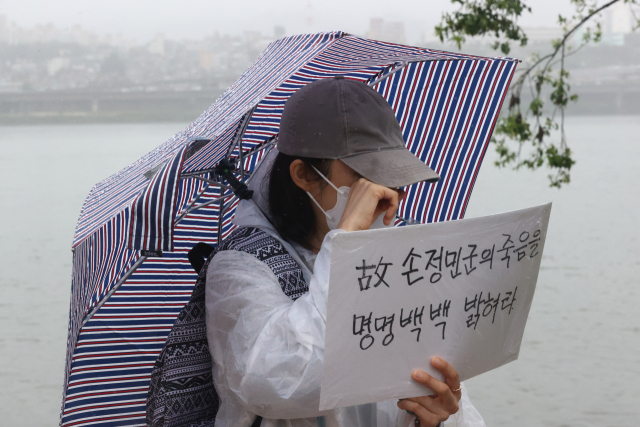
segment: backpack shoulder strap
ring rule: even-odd
[[[235,250],[245,252],[252,255],[269,266],[278,279],[282,290],[288,297],[294,300],[305,294],[308,290],[308,285],[305,280],[301,269],[297,262],[288,252],[282,243],[278,240],[260,229],[254,228],[239,228],[234,231],[228,240],[222,243],[218,251],[227,250]]]

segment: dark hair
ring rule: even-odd
[[[309,242],[310,238],[317,232],[316,221],[312,203],[306,192],[296,185],[293,181],[290,174],[290,166],[293,161],[299,159],[303,161],[308,168],[307,172],[318,180],[322,180],[323,188],[326,184],[318,174],[307,165],[312,165],[327,177],[333,160],[309,158],[290,156],[279,152],[269,173],[268,188],[268,201],[269,213],[275,227],[281,236],[288,241],[294,242],[310,250],[316,249]]]

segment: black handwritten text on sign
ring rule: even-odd
[[[525,257],[532,258],[540,256],[539,246],[541,229],[518,232],[516,237],[504,232],[498,241],[485,248],[473,242],[450,250],[444,246],[434,249],[423,250],[412,246],[401,265],[400,275],[387,275],[393,262],[384,262],[384,255],[375,263],[368,263],[365,258],[354,268],[358,273],[357,284],[359,291],[368,291],[382,285],[391,288],[390,282],[395,286],[411,286],[421,282],[435,284],[441,281],[444,273],[454,280],[461,276],[476,274],[481,274],[481,268],[493,269],[495,260],[495,268],[510,268],[512,264],[522,261]],[[442,319],[433,326],[441,328],[442,340],[446,338],[446,330],[447,320],[452,300],[441,302],[426,301],[424,305],[413,308],[401,308],[399,313],[394,312],[353,314],[353,335],[359,338],[359,347],[363,350],[369,349],[376,341],[376,335],[384,335],[380,343],[384,346],[390,345],[395,338],[394,326],[397,318],[402,329],[413,322],[413,328],[409,331],[415,334],[416,341],[420,341],[420,335],[423,326],[422,317],[425,306],[429,307],[431,322],[442,316]],[[503,311],[508,308],[507,314],[511,313],[516,298],[517,286],[513,290],[491,294],[485,291],[464,297],[464,302],[457,300],[452,310],[463,310],[470,313],[466,317],[466,326],[475,330],[481,317],[490,317],[493,325],[497,311]],[[407,322],[403,316],[404,312],[417,313],[412,321]],[[392,268],[391,273],[399,273]]]

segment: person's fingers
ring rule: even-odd
[[[372,182],[364,178],[360,178],[352,187],[350,194],[353,193],[354,201],[356,200],[364,205],[369,205],[375,209],[372,213],[374,221],[380,214],[385,214],[385,217],[388,221],[389,212],[395,208],[393,215],[394,217],[399,202],[398,197],[398,193],[394,190]]]
[[[385,216],[383,221],[385,225],[389,225],[395,218],[399,205],[400,200],[399,195],[397,191],[386,187],[383,187],[385,191],[385,199],[388,200],[389,204],[388,208],[386,210]]]
[[[445,421],[449,416],[446,416],[435,414],[420,404],[409,399],[403,399],[396,405],[401,409],[408,411],[410,411],[416,415],[420,421],[420,427],[436,427],[441,421]]]
[[[339,226],[343,226],[347,231],[351,230],[368,229],[371,223],[380,215],[384,215],[383,221],[386,225],[390,225],[395,219],[400,202],[405,196],[405,191],[393,189],[374,183],[364,178],[360,178],[351,187],[347,204],[343,217],[346,220],[340,222]]]
[[[461,385],[458,372],[452,365],[445,360],[441,358],[437,357],[432,357],[431,362],[432,366],[443,374],[446,383],[452,391],[457,400],[460,400],[461,396]],[[456,390],[455,392],[452,390]]]
[[[444,407],[442,402],[436,394],[435,398],[425,396],[403,399],[417,403],[425,408],[430,412],[436,415],[441,418],[445,419],[454,412],[450,412],[450,410]]]
[[[407,399],[402,399],[397,405],[400,409],[404,410],[409,411],[415,415],[420,422],[420,427],[437,427],[441,420],[439,416],[429,411],[421,405],[417,403]]]
[[[369,217],[377,210],[378,198],[372,195],[371,190],[372,183],[362,177],[351,186],[346,207],[338,226],[340,228],[347,231],[354,231],[368,229],[373,220]]]
[[[415,370],[412,375],[413,379],[417,382],[427,387],[435,392],[441,400],[444,408],[450,413],[455,413],[459,410],[458,403],[458,398],[453,393],[449,385],[420,370]]]

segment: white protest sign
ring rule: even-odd
[[[321,388],[320,410],[429,394],[410,377],[413,369],[421,369],[439,378],[443,378],[430,364],[431,357],[438,356],[450,362],[458,370],[462,381],[517,359],[538,275],[547,229],[551,204],[479,218],[387,229],[338,234],[333,241],[328,302],[324,369]]]

